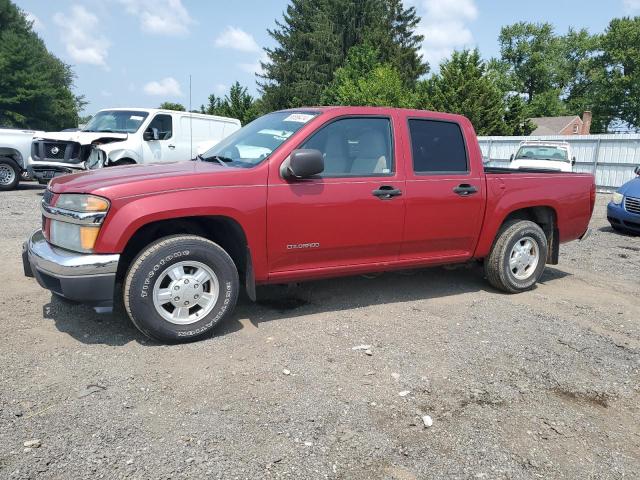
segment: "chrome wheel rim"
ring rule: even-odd
[[[192,261],[184,261],[169,266],[158,276],[154,285],[153,300],[156,311],[168,322],[179,325],[188,325],[199,321],[208,315],[216,305],[220,292],[219,281],[213,270],[203,263]]]
[[[15,180],[15,170],[8,165],[4,164],[0,164],[0,185],[8,185],[12,184]]]
[[[519,280],[528,280],[535,272],[539,262],[539,250],[537,242],[531,237],[526,236],[516,242],[511,251],[509,259],[509,267],[514,277]]]

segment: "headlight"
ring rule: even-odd
[[[613,204],[619,205],[623,202],[624,196],[624,195],[618,192],[614,192],[612,195],[611,200]]]
[[[103,198],[91,195],[79,194],[61,194],[53,207],[43,204],[43,215],[50,219],[48,240],[52,244],[70,250],[86,253],[91,253],[94,248],[102,223],[110,206],[109,201]]]
[[[109,208],[109,203],[106,199],[92,195],[74,194],[61,194],[55,205],[56,208],[71,210],[77,212],[106,212]]]

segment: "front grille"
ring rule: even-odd
[[[56,143],[44,142],[44,158],[48,160],[65,160],[65,154],[67,145],[62,143]]]
[[[640,198],[630,197],[625,197],[625,208],[628,212],[640,215]]]
[[[80,162],[80,145],[74,142],[43,140],[34,141],[32,145],[32,157],[37,161],[45,161],[69,163],[76,163]]]

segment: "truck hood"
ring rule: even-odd
[[[128,138],[128,134],[124,133],[98,132],[90,132],[77,131],[73,132],[48,132],[35,135],[34,139],[52,140],[59,141],[70,141],[79,143],[82,145],[89,145],[97,140],[122,141],[126,140]]]
[[[98,195],[110,199],[163,192],[184,189],[194,189],[214,186],[235,185],[244,168],[227,167],[214,163],[190,161],[181,162],[123,166],[119,167],[109,167],[56,177],[49,184],[49,189],[55,193],[88,193]]]

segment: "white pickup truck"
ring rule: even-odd
[[[572,153],[571,147],[569,142],[537,140],[527,140],[520,143],[518,150],[514,155],[511,155],[509,168],[518,169],[530,169],[555,170],[563,172],[572,172],[573,166],[576,160]]]
[[[99,111],[82,130],[70,132],[58,132],[44,133],[34,137],[29,170],[40,183],[46,183],[56,176],[87,169],[134,164],[188,160],[205,151],[241,127],[240,120],[230,118],[178,111],[138,108],[114,108]]]
[[[8,129],[0,128],[0,191],[5,191],[14,189],[18,184],[21,178],[27,171],[28,162],[30,154],[33,137],[42,133],[37,131],[16,129]]]

